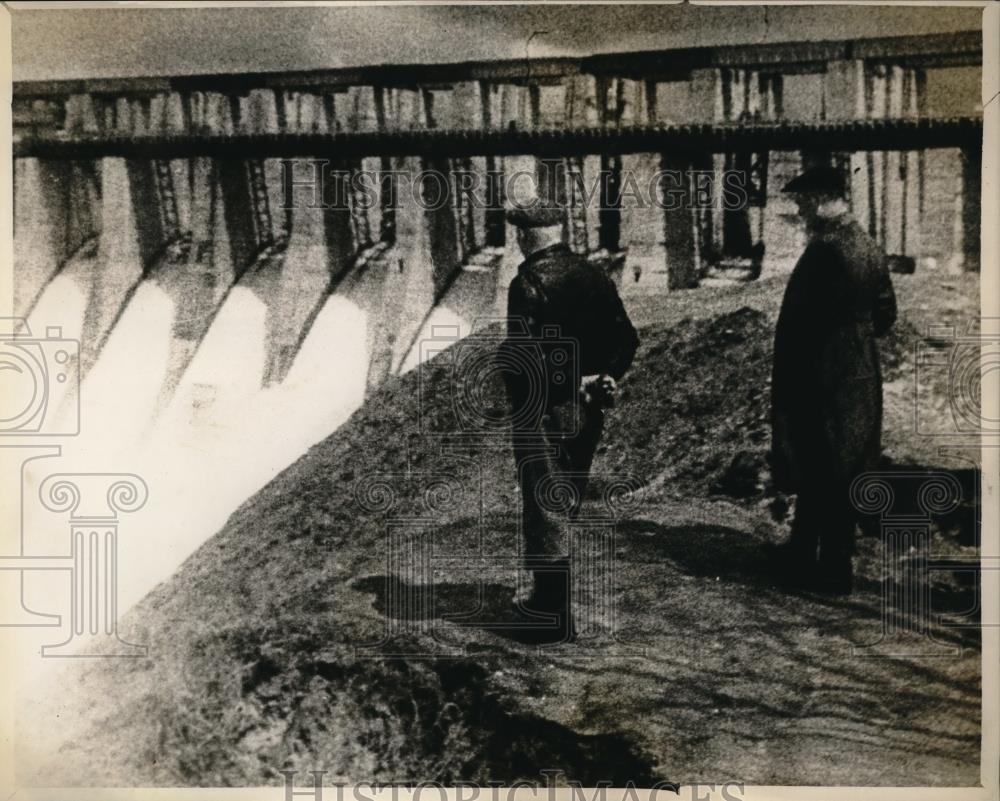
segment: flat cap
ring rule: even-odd
[[[845,180],[840,170],[827,166],[819,166],[808,169],[788,182],[783,188],[784,193],[806,194],[811,193],[837,196],[842,198],[845,194]]]
[[[547,227],[562,224],[566,215],[565,210],[554,202],[537,199],[526,203],[515,205],[508,209],[505,216],[508,223],[521,228],[536,228]]]

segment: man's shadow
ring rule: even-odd
[[[641,564],[672,563],[684,574],[701,578],[721,579],[757,590],[784,595],[822,598],[825,602],[840,605],[850,604],[850,600],[818,595],[805,589],[785,585],[771,560],[769,541],[747,531],[720,525],[695,524],[668,526],[645,519],[622,520],[617,527],[620,545],[628,549],[630,561]],[[858,578],[854,589],[878,593],[880,589],[878,583]]]
[[[364,576],[351,583],[352,588],[375,597],[373,608],[385,617],[409,620],[423,620],[438,619],[462,625],[477,626],[511,616],[515,589],[508,585],[486,582],[415,584],[407,582],[395,575]]]
[[[536,644],[560,642],[568,638],[557,615],[529,609],[515,602],[516,591],[513,586],[492,582],[413,584],[395,575],[378,575],[359,578],[350,584],[353,589],[374,596],[373,608],[385,617],[408,622],[423,620],[438,620],[455,626],[485,630],[520,644]]]
[[[744,531],[724,526],[715,526],[699,523],[670,526],[646,519],[621,520],[616,527],[619,544],[628,550],[629,560],[640,563],[671,561],[691,575],[719,577],[723,576],[746,583],[755,583],[765,573],[766,561],[761,541]]]

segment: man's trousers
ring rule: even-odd
[[[551,407],[534,428],[515,430],[513,446],[522,500],[522,533],[526,568],[536,570],[557,562],[565,562],[569,554],[568,523],[578,515],[586,492],[591,464],[603,431],[604,411],[600,406],[572,400]]]

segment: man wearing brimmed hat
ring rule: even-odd
[[[783,188],[795,201],[810,238],[788,281],[775,332],[772,386],[772,475],[776,490],[798,494],[790,539],[775,550],[774,562],[784,580],[805,587],[838,594],[850,593],[853,580],[852,558],[857,517],[850,500],[850,484],[860,474],[874,467],[881,453],[882,383],[876,338],[886,333],[896,319],[896,303],[884,252],[849,214],[843,175],[832,167],[822,166],[806,170]]]
[[[574,631],[569,596],[569,568],[566,524],[580,509],[592,460],[603,430],[605,409],[613,404],[618,382],[630,365],[639,340],[615,287],[603,268],[574,253],[563,242],[564,209],[555,204],[537,200],[507,210],[507,220],[516,230],[518,244],[525,258],[508,291],[508,337],[500,351],[507,354],[507,365],[527,364],[527,369],[504,370],[512,409],[514,452],[522,498],[522,528],[526,566],[532,576],[532,592],[521,606],[556,618],[555,627],[534,633],[538,641],[571,639]]]

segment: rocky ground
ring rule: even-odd
[[[581,643],[537,649],[520,644],[490,624],[505,620],[516,589],[516,489],[512,456],[504,438],[481,433],[443,441],[464,408],[488,414],[503,402],[496,384],[475,382],[468,407],[456,402],[451,353],[385,387],[332,437],[316,446],[232,515],[229,524],[126,616],[124,636],[150,645],[150,659],[73,663],[63,677],[67,691],[35,700],[21,731],[58,731],[60,744],[45,752],[22,749],[27,781],[108,785],[255,785],[282,782],[281,769],[328,770],[326,781],[541,780],[541,770],[558,767],[578,782],[741,781],[752,784],[963,785],[979,783],[980,655],[977,631],[944,626],[972,602],[972,587],[945,573],[935,578],[934,608],[945,613],[910,656],[870,658],[882,629],[883,571],[878,537],[860,540],[857,591],[846,599],[778,589],[764,571],[760,547],[783,537],[785,524],[767,488],[766,463],[771,335],[784,278],[776,275],[750,284],[628,298],[643,342],[606,432],[584,516],[615,512],[610,593],[617,611],[614,627],[605,617]],[[929,323],[965,325],[978,314],[976,276],[896,276],[902,319],[885,343],[887,464],[953,470],[969,496],[959,510],[934,522],[934,548],[952,559],[975,556],[976,512],[969,464],[940,453],[936,440],[914,436],[914,354]],[[935,416],[945,414],[945,378],[930,375],[921,384]],[[466,342],[464,365],[489,358],[492,344]],[[641,488],[624,504],[613,489],[630,475]]]

